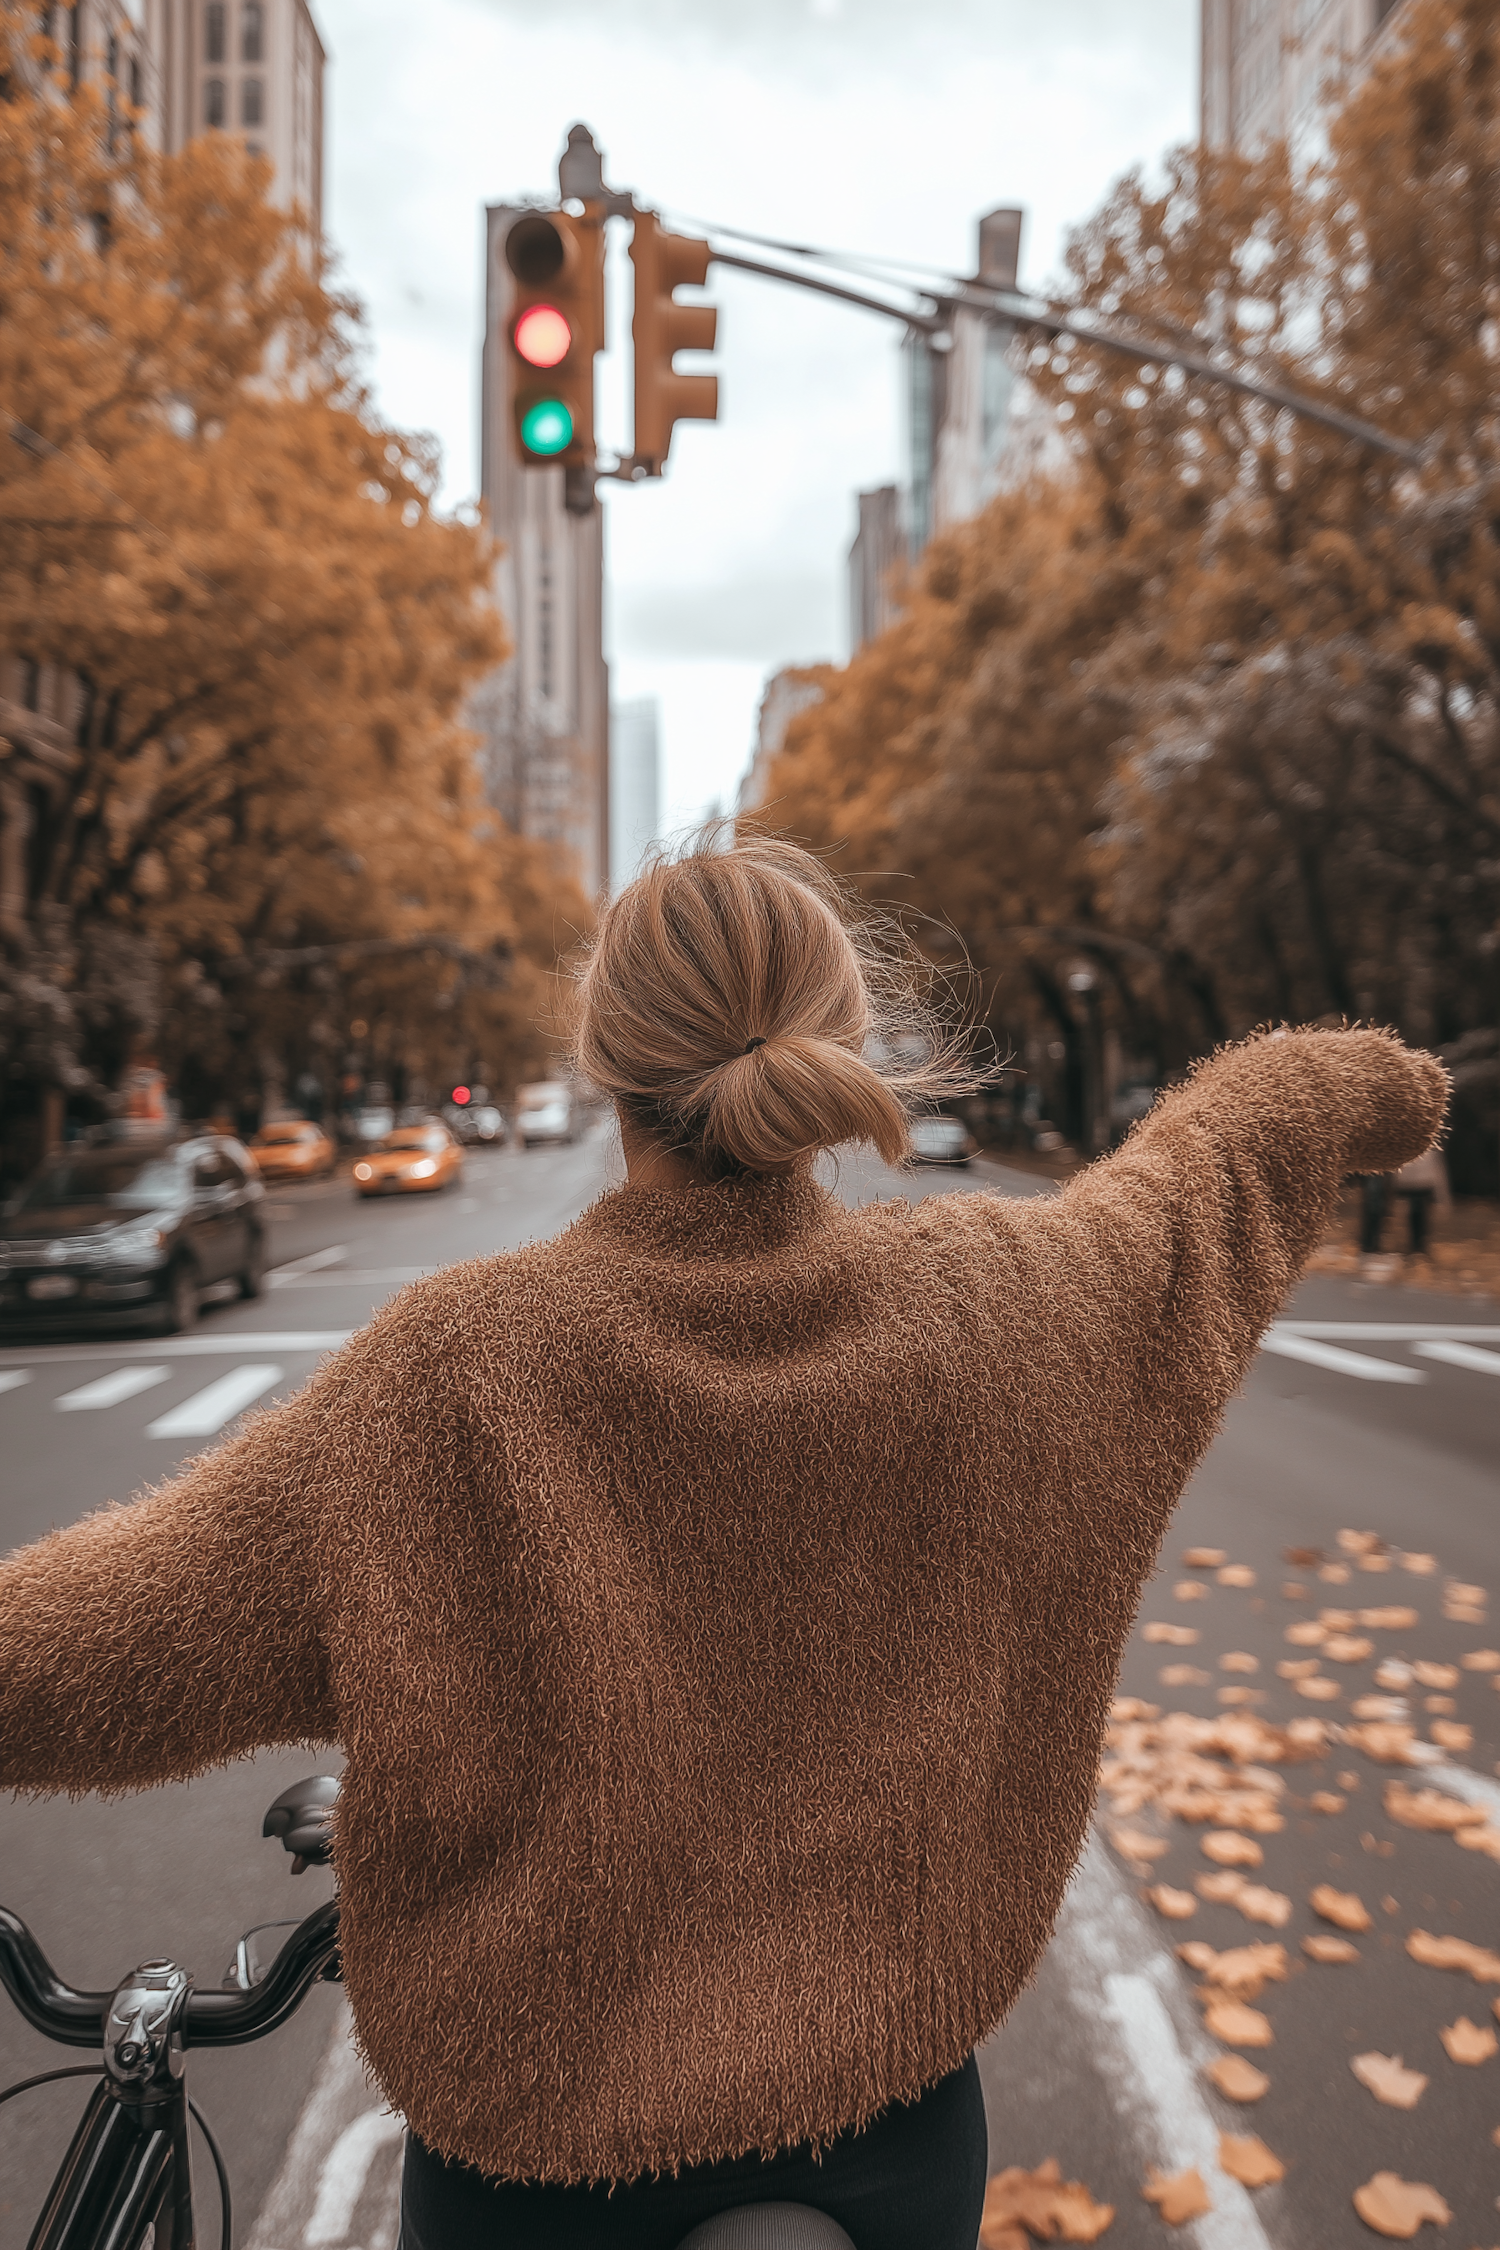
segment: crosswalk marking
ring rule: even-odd
[[[283,1377],[282,1367],[270,1364],[249,1364],[231,1370],[148,1425],[146,1435],[157,1439],[212,1435]]]
[[[24,1386],[32,1380],[31,1370],[26,1369],[13,1369],[0,1372],[0,1394]]]
[[[118,1369],[59,1397],[54,1402],[57,1410],[63,1412],[97,1411],[112,1407],[166,1380],[169,1370],[164,1366],[136,1365]]]
[[[1420,1356],[1452,1366],[1479,1373],[1500,1376],[1500,1353],[1467,1343],[1449,1340],[1429,1342],[1418,1342],[1414,1347],[1415,1352]]]
[[[1272,1330],[1262,1338],[1262,1348],[1271,1353],[1365,1380],[1420,1385],[1426,1378],[1420,1370],[1400,1363],[1352,1351],[1302,1335]]]

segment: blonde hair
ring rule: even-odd
[[[878,925],[811,854],[784,840],[761,836],[721,848],[722,828],[706,831],[682,856],[658,858],[607,907],[579,978],[575,1040],[576,1066],[639,1128],[653,1133],[710,1177],[784,1173],[821,1150],[849,1142],[869,1142],[893,1164],[908,1156],[907,1106],[976,1084],[924,996],[934,973],[895,925]]]

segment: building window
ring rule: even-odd
[[[247,78],[241,84],[241,122],[244,127],[259,127],[263,122],[263,82],[258,78]]]
[[[208,0],[205,10],[205,59],[211,63],[222,63],[226,58],[226,13],[224,0]]]
[[[242,11],[242,60],[246,63],[261,63],[264,59],[264,11],[260,0],[244,0]]]
[[[205,81],[204,94],[204,122],[207,127],[220,128],[224,126],[226,117],[225,84],[222,79],[212,78]]]
[[[138,58],[132,57],[129,74],[130,100],[133,107],[138,110],[142,107],[143,84],[141,66]]]

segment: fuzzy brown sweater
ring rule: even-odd
[[[1350,1171],[1395,1169],[1431,1142],[1447,1098],[1440,1066],[1379,1033],[1266,1038],[1219,1054],[1056,1200],[970,1194],[848,1211],[806,1179],[607,1195],[556,1241],[447,1271],[400,1294],[294,1398],[136,1504],[103,1510],[17,1554],[0,1569],[0,1787],[110,1792],[187,1776],[261,1745],[337,1741],[348,1759],[336,1830],[345,1971],[359,2040],[385,2094],[434,2149],[498,2175],[558,2181],[617,2178],[834,2135],[951,2071],[1004,2015],[1039,1961],[1084,1834],[1116,1664],[1170,1513]]]

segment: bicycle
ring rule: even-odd
[[[197,2122],[213,2161],[220,2195],[220,2250],[233,2250],[232,2195],[225,2161],[210,2128],[187,2091],[186,2060],[189,2048],[246,2044],[266,2036],[288,2019],[316,1982],[340,1982],[338,1901],[334,1898],[300,1921],[259,1924],[241,1937],[221,1989],[198,1989],[182,1967],[165,1960],[140,1963],[110,1992],[84,1992],[62,1983],[22,1918],[0,1907],[0,1981],[31,2026],[61,2045],[102,2050],[103,2063],[40,2073],[0,2093],[0,2103],[62,2078],[98,2077],[29,2240],[26,2250],[197,2250],[189,2145],[190,2121]],[[825,2214],[803,2205],[765,2204],[730,2209],[693,2228],[676,2250],[856,2250],[845,2230]],[[297,1872],[332,1861],[332,1817],[340,1784],[318,1775],[284,1790],[267,1811],[261,1834],[280,1839]],[[292,1933],[268,1959],[258,1941],[288,1927]]]

